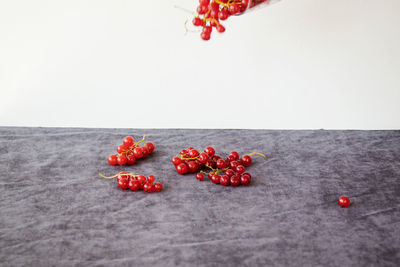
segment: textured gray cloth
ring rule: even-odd
[[[1,174],[0,260],[1,266],[49,266],[53,265],[112,266],[192,266],[256,266],[273,265],[296,266],[399,266],[400,259],[400,131],[323,131],[211,130],[161,130],[0,127],[0,170]],[[221,155],[236,150],[242,154],[255,151],[266,153],[267,159],[254,157],[254,164],[247,169],[254,177],[249,187],[225,187],[211,183],[208,179],[200,183],[193,175],[179,176],[169,160],[181,149],[191,145],[201,149],[212,144]],[[155,153],[131,167],[109,166],[106,160],[127,134],[140,139],[144,132],[156,146]],[[123,170],[155,175],[166,187],[162,192],[151,194],[120,190],[115,181],[99,178],[97,171],[111,175]],[[340,195],[348,195],[353,203],[347,208],[340,208],[336,202]]]

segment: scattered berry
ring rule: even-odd
[[[338,204],[342,207],[348,207],[350,204],[350,199],[346,196],[341,196],[338,200]]]

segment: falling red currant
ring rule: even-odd
[[[342,207],[348,207],[350,204],[350,199],[346,196],[341,196],[338,200],[338,204]]]

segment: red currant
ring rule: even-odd
[[[221,176],[220,180],[220,184],[224,186],[226,186],[230,185],[230,177],[226,176],[228,175],[225,175]]]
[[[154,191],[154,185],[155,184],[151,183],[147,182],[149,183],[145,183],[143,187],[143,189],[145,192],[150,193]]]
[[[180,163],[180,164],[176,166],[176,169],[179,174],[185,174],[187,173],[189,169],[186,163]]]
[[[245,167],[241,165],[238,165],[235,170],[236,170],[237,174],[239,174],[239,175],[244,173],[245,171]]]
[[[236,167],[239,166],[239,162],[237,161],[231,161],[230,164],[231,169],[236,170]]]
[[[204,175],[201,173],[197,173],[196,175],[196,179],[200,181],[203,181],[204,179]]]
[[[212,31],[212,27],[210,26],[207,26],[203,27],[203,28],[202,32],[210,35]]]
[[[138,181],[135,179],[130,179],[129,184],[129,189],[133,191],[138,191],[140,189],[140,185],[139,181]]]
[[[160,192],[161,191],[163,187],[161,183],[155,183],[154,185],[154,189],[156,192]]]
[[[215,184],[219,184],[220,182],[220,180],[221,176],[217,174],[214,174],[211,178],[212,182]]]
[[[223,10],[219,11],[218,16],[220,20],[226,20],[229,16],[229,15],[226,9],[221,9]]]
[[[180,154],[184,156],[184,155],[188,154],[188,150],[184,149],[182,150],[181,150]]]
[[[222,159],[218,159],[216,162],[216,164],[217,168],[221,169],[225,169],[227,166],[226,162],[224,162],[226,161]]]
[[[153,184],[155,180],[155,176],[153,175],[149,175],[147,178],[147,182],[152,183]]]
[[[118,163],[117,160],[117,155],[110,155],[108,158],[108,163],[111,165],[116,165]]]
[[[250,166],[252,162],[252,159],[250,155],[245,155],[241,157],[242,164],[246,167]]]
[[[127,146],[123,144],[124,145],[119,145],[117,148],[117,152],[120,154],[125,152],[130,148],[128,147]]]
[[[233,187],[239,186],[240,182],[240,179],[238,175],[234,175],[230,177],[230,182],[231,186],[235,186]]]
[[[174,157],[172,160],[172,162],[175,166],[180,164],[181,162],[182,164],[182,159],[179,157]]]
[[[210,156],[208,157],[213,157],[215,154],[215,149],[212,147],[206,147],[204,151],[206,153]]]
[[[249,175],[241,175],[240,179],[240,183],[245,186],[248,186],[250,184],[251,178]]]
[[[338,204],[342,207],[348,207],[350,204],[350,199],[346,196],[341,196],[338,200]]]
[[[118,186],[123,190],[126,190],[129,186],[129,175],[125,172],[121,172],[117,177]]]
[[[206,6],[210,4],[210,0],[199,0],[200,5],[202,5]]]
[[[142,148],[143,158],[147,157],[149,155],[149,151],[146,146],[142,146],[144,147],[140,147]]]
[[[202,21],[199,17],[195,17],[192,21],[193,25],[196,26],[201,26],[202,25]]]
[[[210,40],[211,35],[208,33],[202,32],[201,35],[200,35],[203,40],[206,41]]]
[[[141,147],[137,147],[133,150],[135,158],[138,159],[142,158],[143,156],[143,148]]]
[[[127,158],[127,163],[128,165],[132,165],[135,164],[136,160],[135,156],[132,154],[130,154],[126,156]]]
[[[147,142],[145,145],[149,152],[149,154],[153,153],[153,152],[155,148],[154,144],[150,142]]]
[[[134,143],[134,138],[130,136],[126,136],[123,140],[123,144],[127,147],[131,147]]]
[[[145,176],[144,175],[140,175],[138,176],[137,177],[137,181],[139,182],[141,190],[142,188],[143,190],[143,187],[147,180]]]
[[[128,160],[125,154],[122,154],[118,156],[117,159],[117,163],[120,165],[124,165],[126,164]]]
[[[236,174],[235,173],[232,169],[228,169],[225,171],[225,175],[229,176],[230,177]]]
[[[194,161],[190,161],[187,163],[188,169],[188,170],[191,174],[192,173],[196,172],[198,168],[198,164]]]
[[[195,149],[190,149],[192,150],[189,150],[188,154],[190,158],[194,158],[198,156],[199,156],[199,152]]]
[[[208,154],[203,152],[203,153],[200,154],[198,160],[202,163],[204,164],[207,163],[207,162],[209,158]]]
[[[233,151],[228,155],[232,155],[234,159],[234,160],[238,160],[239,158],[239,153],[235,151]]]
[[[226,32],[224,31],[226,30],[224,26],[220,24],[219,23],[216,27],[217,31],[220,33]]]

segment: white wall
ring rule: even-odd
[[[140,1],[136,0],[34,0],[0,0],[0,125],[33,126],[134,127],[226,128],[337,129],[400,129],[400,0],[283,0],[266,8],[241,16],[229,19],[225,24],[227,31],[222,35],[214,33],[210,42],[202,42],[197,33],[184,36],[183,22],[191,15],[175,8],[175,4],[192,9],[196,4],[196,0],[169,1],[165,0]]]

